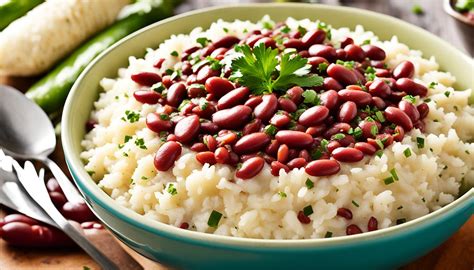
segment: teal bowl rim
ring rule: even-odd
[[[62,143],[67,164],[74,179],[83,194],[91,199],[101,207],[123,221],[146,231],[180,241],[193,240],[200,244],[208,243],[212,245],[219,244],[252,248],[286,248],[290,245],[292,248],[325,247],[341,244],[347,244],[370,240],[392,237],[410,230],[429,225],[447,216],[454,211],[466,207],[468,212],[474,213],[474,187],[451,203],[433,212],[402,224],[374,231],[356,235],[329,238],[286,240],[246,238],[218,235],[181,229],[174,226],[149,219],[127,208],[120,206],[103,191],[97,185],[86,172],[81,161],[72,148],[71,137],[71,131],[68,127],[68,117],[72,115],[70,108],[73,101],[72,97],[79,87],[80,82],[85,78],[95,64],[103,59],[108,53],[124,43],[151,29],[181,18],[197,15],[202,15],[209,11],[219,10],[223,11],[235,8],[250,8],[264,6],[277,6],[283,8],[291,6],[303,7],[307,6],[316,7],[324,9],[360,12],[376,17],[381,20],[390,20],[411,28],[415,32],[424,32],[440,42],[454,53],[469,60],[467,56],[445,41],[425,30],[390,16],[370,11],[347,7],[294,3],[274,3],[270,4],[249,4],[220,6],[202,9],[185,13],[160,21],[133,33],[113,45],[93,60],[82,73],[76,81],[68,97],[64,108],[62,120]]]

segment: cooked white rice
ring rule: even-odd
[[[173,67],[177,59],[169,55],[173,51],[180,53],[203,35],[214,41],[229,33],[244,39],[247,31],[262,28],[262,22],[237,21],[231,22],[217,21],[207,31],[197,27],[188,35],[173,36],[162,44],[157,50],[149,49],[144,59],[130,58],[130,67],[120,69],[118,78],[102,80],[101,85],[104,89],[91,115],[99,124],[86,135],[82,145],[85,149],[81,156],[85,163],[85,167],[103,190],[119,204],[151,219],[179,227],[184,222],[190,223],[190,230],[240,237],[286,239],[321,238],[331,231],[335,237],[345,235],[346,225],[356,224],[366,232],[368,219],[372,216],[378,219],[380,229],[392,226],[400,219],[411,220],[443,207],[458,197],[461,185],[474,186],[474,143],[469,143],[474,137],[474,107],[467,103],[472,90],[455,91],[452,87],[456,79],[448,72],[440,72],[434,57],[422,58],[422,52],[410,49],[395,37],[388,41],[381,41],[372,33],[359,26],[354,29],[342,28],[332,30],[332,40],[338,41],[346,36],[352,37],[358,44],[368,39],[385,50],[387,57],[386,62],[391,69],[404,60],[410,60],[415,66],[415,80],[427,86],[432,82],[439,83],[428,94],[430,112],[426,119],[426,135],[415,129],[405,136],[402,142],[396,142],[386,149],[381,157],[367,156],[358,163],[341,163],[341,172],[329,177],[311,177],[303,169],[295,169],[278,177],[272,176],[268,164],[254,179],[229,181],[234,178],[234,168],[226,165],[202,165],[195,160],[195,153],[184,147],[182,155],[168,172],[158,172],[153,165],[153,158],[161,143],[160,138],[145,126],[145,115],[155,111],[159,105],[148,105],[137,102],[131,95],[140,87],[130,79],[130,75],[143,71],[158,71],[152,64],[159,58],[166,58],[161,71]],[[306,225],[300,224],[296,214],[310,204],[315,212],[310,217],[313,223]],[[307,19],[300,21],[290,18],[286,21],[290,28],[295,29],[300,25],[309,29],[316,29],[316,23]],[[220,211],[223,215],[217,228],[210,228],[207,223],[212,210]],[[127,110],[140,112],[140,121],[133,123],[121,120]],[[337,209],[343,207],[350,209],[354,218],[350,221],[336,215]],[[383,180],[389,176],[394,167],[400,180],[386,186]],[[143,138],[147,149],[141,149],[134,143],[137,138]],[[421,149],[417,147],[416,137],[425,137],[425,145]],[[308,190],[305,183],[308,178],[314,182],[314,188]],[[170,184],[176,188],[178,194],[172,195],[167,191]],[[133,139],[122,145],[125,135],[133,135]],[[406,157],[403,153],[407,148],[411,149],[412,156]],[[283,192],[288,196],[282,197],[279,193]],[[266,16],[262,21],[271,20]]]

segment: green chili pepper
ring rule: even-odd
[[[168,0],[145,0],[134,3],[128,10],[131,11],[122,19],[117,22],[82,45],[68,57],[28,90],[26,96],[33,100],[48,113],[52,113],[61,109],[73,84],[88,64],[99,54],[116,42],[131,33],[154,22],[173,15],[173,7],[179,4],[182,1]],[[152,9],[144,7],[144,3],[151,4]]]
[[[26,14],[30,10],[36,6],[43,2],[43,0],[8,0],[4,1],[0,1],[0,31],[7,27],[10,23]]]

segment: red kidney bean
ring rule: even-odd
[[[404,112],[398,108],[394,107],[387,107],[385,110],[385,117],[391,122],[401,126],[407,131],[409,131],[414,128],[413,127],[413,123],[409,116]]]
[[[253,96],[255,97],[250,97],[244,104],[244,105],[249,107],[253,109],[259,104],[262,102],[262,97],[260,96]]]
[[[414,74],[415,70],[415,68],[412,62],[408,61],[403,61],[394,68],[392,72],[393,76],[395,79],[406,78],[412,78]]]
[[[344,51],[346,52],[346,56],[347,60],[357,61],[358,62],[362,62],[365,58],[365,53],[363,49],[359,46],[352,44],[350,44],[344,47]]]
[[[0,222],[0,227],[3,225],[13,222],[20,222],[31,225],[36,225],[40,224],[38,221],[28,216],[21,214],[10,214],[6,216],[5,216],[2,222]]]
[[[244,162],[251,158],[255,157],[259,157],[260,155],[257,154],[259,153],[253,153],[249,154],[245,154],[240,156],[240,161],[243,162]]]
[[[206,95],[206,91],[202,85],[198,86],[193,85],[189,86],[187,90],[187,94],[190,98],[203,97]]]
[[[358,80],[358,79],[354,72],[351,70],[339,64],[330,64],[327,69],[327,74],[331,77],[338,81],[338,82],[343,84],[346,85],[356,84]]]
[[[201,56],[204,57],[208,56],[217,48],[212,45],[214,44],[209,44],[209,45],[201,49]]]
[[[212,115],[212,114],[216,112],[216,107],[208,102],[207,105],[197,106],[193,107],[191,112],[197,115],[201,118],[210,119]]]
[[[176,136],[173,134],[169,134],[166,139],[166,141],[172,141],[176,142],[177,140]]]
[[[53,203],[57,208],[61,208],[67,201],[66,197],[61,193],[60,192],[56,192],[52,191],[54,192],[49,192],[49,194],[50,198]]]
[[[373,96],[377,96],[381,98],[385,98],[389,96],[391,92],[391,90],[389,86],[382,80],[376,79],[378,80],[373,81],[373,82],[369,87],[369,93]]]
[[[271,174],[275,176],[279,176],[281,168],[282,169],[288,173],[290,171],[289,167],[282,163],[277,161],[273,161],[270,166],[271,168]]]
[[[263,37],[256,41],[253,47],[255,47],[261,44],[263,44],[266,48],[270,48],[275,49],[276,47],[276,41],[273,39],[269,37]]]
[[[282,162],[280,163],[284,163],[288,160],[289,154],[289,149],[287,145],[286,144],[282,144],[278,149],[277,154],[277,161]]]
[[[405,92],[395,92],[393,91],[388,98],[392,103],[398,103],[403,97],[407,95]]]
[[[66,202],[62,207],[61,212],[66,219],[68,219],[76,221],[80,223],[88,221],[95,220],[96,218],[86,204],[82,202],[78,203]]]
[[[255,107],[254,111],[255,117],[260,119],[265,122],[266,121],[267,121],[273,116],[277,109],[278,102],[276,96],[273,94],[267,94],[262,97],[262,102],[258,105]]]
[[[211,150],[212,152],[216,150],[218,143],[216,139],[211,135],[204,135],[203,137],[203,141],[205,145],[206,145],[210,152]]]
[[[215,76],[219,76],[220,72],[219,70],[213,70],[209,65],[205,65],[200,69],[199,70],[196,76],[196,82],[202,84],[206,83],[206,90],[209,92],[210,92],[207,86],[207,80],[210,78],[214,78]],[[221,77],[216,77],[219,78]]]
[[[334,90],[330,90],[323,92],[320,96],[321,104],[328,108],[330,110],[334,108],[335,108],[339,101],[339,97],[337,92]]]
[[[287,90],[286,94],[296,105],[300,104],[303,100],[303,99],[302,95],[304,91],[303,88],[299,87],[298,85]]]
[[[428,115],[429,111],[429,106],[425,103],[421,103],[421,104],[417,106],[417,110],[418,110],[420,115],[420,119],[423,119]]]
[[[386,104],[384,100],[379,97],[375,97],[377,96],[373,97],[372,96],[372,100],[371,104],[376,107],[380,110],[384,110],[386,108]]]
[[[418,129],[422,132],[426,131],[425,130],[425,123],[424,125],[423,121],[419,121],[421,120],[418,121],[414,123],[414,128]]]
[[[244,135],[247,135],[252,133],[259,132],[263,126],[262,123],[262,121],[260,119],[256,118],[246,125],[244,127],[242,131],[243,136]]]
[[[161,97],[162,96],[158,93],[153,91],[145,90],[138,90],[134,92],[134,98],[139,102],[147,104],[156,104]]]
[[[308,58],[310,56],[308,51],[306,50],[302,50],[298,52],[299,55],[304,58]]]
[[[346,133],[350,130],[351,126],[349,124],[345,123],[336,123],[330,127],[325,133],[324,131],[324,137],[328,138],[332,136],[337,133]]]
[[[338,95],[341,100],[348,101],[352,101],[356,103],[357,105],[361,106],[365,106],[370,104],[371,103],[372,97],[369,93],[363,91],[357,90],[339,90]]]
[[[309,150],[304,149],[300,151],[298,155],[299,158],[302,158],[307,162],[311,161],[311,157],[308,151]]]
[[[183,53],[187,54],[191,54],[199,50],[201,48],[198,46],[192,46],[194,47],[190,47],[184,50]]]
[[[202,122],[200,126],[200,129],[202,133],[214,134],[218,132],[219,128],[215,123],[209,122]]]
[[[302,148],[306,147],[312,144],[313,140],[312,136],[306,133],[299,131],[285,130],[281,130],[283,131],[278,131],[275,136],[276,140],[281,144],[287,144],[289,147]]]
[[[94,119],[90,119],[86,122],[85,126],[86,132],[89,132],[90,131],[98,124],[97,121],[93,120]]]
[[[270,143],[270,138],[267,134],[260,132],[256,133],[254,133],[243,136],[242,138],[238,140],[234,146],[233,150],[238,154],[246,154],[259,151],[260,150]]]
[[[39,247],[43,248],[48,247],[65,247],[72,246],[73,243],[64,233],[57,229],[52,227],[41,225],[32,225],[18,221],[10,222],[4,225],[0,228],[1,236],[9,245],[20,247]]]
[[[410,102],[405,100],[401,100],[398,105],[398,108],[408,115],[412,121],[412,122],[416,122],[417,121],[420,119],[420,114],[417,108],[414,104]]]
[[[299,211],[297,217],[299,221],[303,224],[308,224],[312,221],[311,220],[308,216],[305,215],[303,211]]]
[[[335,48],[327,45],[317,44],[316,44],[309,47],[308,53],[309,51],[310,56],[317,56],[322,57],[326,59],[331,62],[332,61],[333,61],[337,58],[337,54]]]
[[[199,133],[200,127],[199,117],[196,115],[190,115],[179,121],[176,125],[174,130],[174,134],[176,135],[178,141],[182,143],[186,143],[192,141],[197,135]]]
[[[323,88],[326,90],[338,90],[343,89],[343,87],[338,81],[333,78],[329,77],[325,77],[323,81]]]
[[[204,164],[203,165],[207,163],[207,164],[212,165],[216,164],[217,161],[216,160],[214,153],[209,151],[205,151],[196,154],[196,160],[202,164]]]
[[[161,81],[166,88],[169,88],[173,82],[171,79],[171,76],[169,75],[165,75],[164,77],[163,75],[162,81]]]
[[[156,68],[160,69],[161,68],[163,63],[164,63],[165,59],[163,58],[159,58],[155,63],[153,66]]]
[[[287,163],[287,165],[290,169],[291,170],[295,168],[301,168],[305,166],[306,166],[307,162],[304,158],[297,157],[292,159]]]
[[[350,210],[346,208],[339,208],[337,211],[337,216],[343,217],[344,218],[348,220],[351,220],[353,217],[351,210]]]
[[[301,125],[308,126],[312,126],[317,125],[321,123],[326,119],[329,114],[329,109],[324,106],[321,106],[317,105],[319,106],[314,106],[308,109],[301,114],[298,120],[298,121]]]
[[[375,147],[368,143],[364,142],[357,142],[356,144],[355,142],[354,148],[357,149],[367,155],[374,155],[377,150]]]
[[[209,93],[214,94],[215,98],[219,98],[223,96],[228,93],[235,88],[234,86],[228,79],[219,77],[211,77],[205,81],[205,88]]]
[[[55,178],[49,178],[46,184],[47,190],[50,192],[58,192],[62,193],[62,191],[59,185],[59,184]]]
[[[283,42],[283,46],[286,48],[294,48],[298,50],[303,49],[305,46],[303,42],[299,39],[289,38],[291,39],[286,40]]]
[[[378,222],[376,218],[372,216],[369,220],[368,223],[367,227],[368,231],[373,231],[378,230]]]
[[[215,159],[217,163],[224,164],[228,162],[230,157],[230,154],[227,148],[224,147],[220,147],[216,149],[214,153]]]
[[[212,115],[212,121],[216,124],[221,128],[230,129],[237,129],[246,124],[250,117],[252,113],[252,109],[250,107],[243,105],[237,105],[235,107],[218,111]]]
[[[226,163],[230,165],[235,166],[239,163],[239,156],[235,153],[233,152],[229,152],[229,157]]]
[[[305,168],[306,173],[312,176],[327,176],[335,174],[339,172],[340,170],[340,165],[337,161],[333,160],[326,160],[323,159],[319,160],[315,160],[308,163]]]
[[[139,73],[131,75],[131,79],[136,83],[141,85],[148,86],[150,87],[156,83],[161,82],[162,80],[161,76],[155,73],[151,72],[143,72]]]
[[[168,92],[166,97],[168,104],[169,104],[174,107],[178,107],[179,105],[186,96],[187,93],[185,84],[183,83],[174,83],[169,87]]]
[[[236,175],[238,178],[245,179],[243,180],[249,179],[255,176],[263,169],[265,163],[264,158],[256,156],[258,157],[253,157],[247,160],[242,164],[241,168],[237,170]]]
[[[290,149],[289,152],[289,157],[288,157],[290,160],[298,157],[299,153],[300,152],[296,149]]]
[[[336,59],[344,61],[346,60],[347,55],[346,51],[343,50],[345,49],[336,49]]]
[[[362,231],[357,225],[353,224],[352,224],[346,227],[346,234],[349,235],[359,234],[363,232]]]
[[[312,67],[312,72],[318,72],[319,70],[319,65],[323,63],[329,65],[329,63],[325,58],[317,56],[313,56],[315,57],[309,57],[308,60],[308,65],[309,63]]]
[[[171,129],[172,127],[172,123],[168,120],[164,120],[161,118],[168,119],[169,117],[167,114],[149,113],[146,118],[146,124],[149,129],[157,133],[158,133],[162,131],[167,131]]]
[[[363,120],[357,125],[361,128],[363,136],[366,138],[374,138],[375,136],[376,135],[372,134],[372,130],[376,128],[373,128],[373,126],[376,126],[377,128],[377,133],[380,128],[379,125],[381,125],[377,122],[375,122]]]
[[[353,39],[349,37],[344,37],[341,41],[341,48],[345,48],[347,46],[354,43]]]
[[[379,134],[376,136],[376,140],[379,140],[384,143],[384,147],[386,147],[390,146],[393,142],[394,140],[392,135],[388,134]]]
[[[296,105],[293,101],[288,98],[280,97],[278,100],[278,107],[281,109],[290,113],[294,112],[297,110],[297,106]]]
[[[391,75],[390,71],[386,69],[382,69],[376,68],[375,71],[375,75],[378,77],[390,77]]]
[[[288,115],[284,114],[276,114],[270,119],[269,123],[279,128],[282,128],[290,123],[291,119]]]
[[[181,154],[182,148],[180,144],[176,142],[172,141],[167,141],[169,142],[164,143],[158,150],[154,158],[154,165],[157,170],[162,171],[166,171],[172,167],[174,163],[179,157]]]
[[[333,157],[337,160],[341,162],[357,162],[363,159],[364,155],[363,152],[355,148],[345,148],[341,147],[336,149],[331,153]]]
[[[247,38],[245,42],[248,46],[253,47],[254,47],[255,43],[263,37],[263,35],[258,34],[251,36],[248,38]]]
[[[231,35],[227,35],[223,37],[214,42],[213,45],[216,48],[224,47],[225,48],[230,48],[235,44],[239,43],[240,39],[237,37]]]
[[[326,129],[326,125],[324,124],[319,125],[310,127],[308,127],[305,132],[305,133],[309,134],[314,137],[322,135],[322,134]]]
[[[243,103],[244,101],[248,96],[250,92],[249,88],[245,87],[240,87],[233,90],[232,90],[223,96],[218,100],[217,107],[220,110],[232,107],[239,104]]]
[[[340,142],[336,141],[331,141],[327,144],[326,148],[328,153],[330,154],[336,149],[341,147],[341,146]]]
[[[351,135],[345,135],[343,138],[339,139],[334,138],[334,136],[330,138],[333,140],[337,140],[341,145],[341,146],[346,147],[351,147],[355,144],[355,140],[353,136]]]
[[[187,75],[187,76],[192,74],[193,73],[192,66],[188,61],[184,62],[183,63],[181,69],[183,75]]]
[[[357,113],[357,104],[351,101],[348,101],[341,105],[338,116],[338,120],[341,122],[349,123],[350,121],[356,117]]]
[[[266,147],[265,152],[266,153],[273,156],[276,156],[280,145],[278,141],[276,140],[271,140],[270,144]]]
[[[394,141],[398,141],[398,142],[402,141],[405,135],[405,132],[403,128],[404,127],[398,126],[396,128],[395,126],[393,138]]]
[[[378,47],[374,45],[363,45],[362,48],[366,55],[370,60],[378,60],[380,61],[385,59],[386,57],[385,51],[379,47]]]
[[[189,148],[193,151],[198,152],[203,152],[208,150],[208,148],[204,143],[198,142],[199,143],[195,143]]]
[[[428,90],[425,86],[418,83],[408,78],[399,78],[395,83],[395,87],[400,91],[406,92],[407,94],[414,95],[418,95],[422,97],[426,96],[428,91]]]
[[[237,140],[238,138],[236,134],[232,132],[229,132],[229,133],[221,135],[215,139],[218,141],[218,145],[219,147],[221,146],[234,144]]]
[[[318,29],[314,30],[312,30],[305,33],[301,39],[301,40],[305,47],[309,47],[314,44],[322,44],[326,37],[326,35],[325,31]]]

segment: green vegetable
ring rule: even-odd
[[[173,183],[171,183],[168,185],[167,192],[170,194],[174,196],[175,195],[178,193],[176,188],[175,187]]]
[[[216,228],[217,227],[220,220],[222,216],[222,214],[220,212],[213,210],[210,216],[209,217],[208,222],[208,226]]]
[[[410,157],[412,153],[411,154],[411,149],[410,148],[406,148],[403,153],[404,153],[405,157]]]
[[[474,11],[474,0],[459,0],[456,2],[455,9],[461,12],[472,11]]]
[[[7,27],[10,23],[26,14],[27,12],[43,2],[43,0],[5,0],[0,2],[0,31]]]
[[[419,5],[414,5],[412,8],[412,13],[417,14],[415,15],[420,15],[424,13],[424,12],[423,8]]]
[[[39,105],[48,113],[55,112],[61,108],[72,86],[81,73],[90,62],[98,55],[119,40],[131,33],[143,27],[161,19],[171,16],[173,7],[182,1],[162,0],[141,0],[127,7],[129,12],[123,18],[119,20],[111,26],[88,41],[81,46],[43,78],[31,87],[25,95],[34,101]]]
[[[312,181],[308,178],[305,183],[305,184],[308,189],[312,189],[314,186],[314,182]]]
[[[416,139],[418,148],[420,149],[424,148],[424,144],[425,142],[424,138],[420,137],[417,137]]]
[[[359,205],[356,201],[352,200],[352,204],[357,207],[359,207]]]
[[[263,43],[252,49],[247,45],[237,46],[234,49],[244,55],[235,59],[232,61],[232,68],[233,72],[231,79],[240,83],[241,85],[246,86],[255,94],[271,93],[275,90],[286,90],[292,86],[298,85],[304,87],[309,87],[322,85],[324,79],[317,75],[309,75],[310,67],[307,63],[307,59],[303,58],[299,55],[286,54],[282,54],[279,62],[278,57],[278,49],[266,48]]]
[[[309,206],[304,207],[303,212],[305,216],[309,216],[314,213],[313,209],[311,205],[307,205]]]

